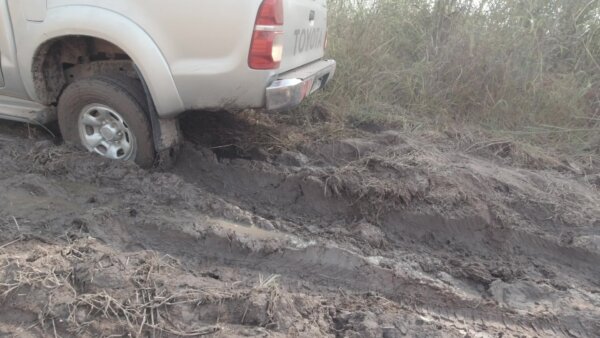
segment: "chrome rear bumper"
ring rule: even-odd
[[[294,107],[298,105],[309,95],[319,89],[324,87],[332,78],[335,72],[336,64],[335,60],[320,60],[302,67],[280,75],[266,90],[266,108],[269,110],[286,110]]]

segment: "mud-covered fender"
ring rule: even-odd
[[[33,76],[33,60],[39,48],[46,42],[56,38],[72,35],[79,35],[95,37],[108,41],[125,51],[135,63],[142,75],[154,102],[156,110],[161,117],[174,116],[184,110],[184,106],[177,89],[168,64],[160,49],[149,35],[138,25],[122,15],[109,10],[92,6],[76,5],[47,8],[44,22],[27,22],[25,32],[19,45],[19,62],[21,66],[21,75],[31,98],[37,98]]]

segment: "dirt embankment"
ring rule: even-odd
[[[37,131],[30,136],[26,126],[2,122],[0,126],[0,335],[33,336],[201,336],[395,337],[408,336],[593,336],[600,331],[600,177],[580,174],[567,164],[536,162],[531,165],[511,166],[511,147],[489,143],[460,148],[454,136],[432,134],[410,135],[389,131],[338,141],[302,142],[291,148],[265,141],[284,137],[284,127],[251,123],[229,114],[209,114],[190,118],[185,125],[188,139],[176,167],[167,172],[149,172],[125,163],[114,163],[53,144]]]

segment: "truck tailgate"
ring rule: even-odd
[[[327,26],[327,9],[326,0],[285,0],[284,15],[284,31],[285,37],[284,44],[283,57],[280,68],[280,72],[284,72],[301,66],[321,58],[324,56],[324,48]]]

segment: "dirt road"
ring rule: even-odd
[[[371,133],[347,140],[308,142],[292,149],[269,147],[259,141],[267,136],[276,139],[288,132],[280,126],[250,125],[231,115],[210,114],[190,118],[184,125],[188,141],[175,168],[168,171],[146,171],[126,163],[109,162],[53,143],[42,131],[6,122],[0,122],[0,336],[130,336],[357,337],[447,336],[466,337],[542,337],[555,336],[594,337],[600,333],[600,175],[583,175],[569,164],[516,159],[511,145],[473,142],[465,147],[456,135],[427,133],[411,135],[390,131]]]

